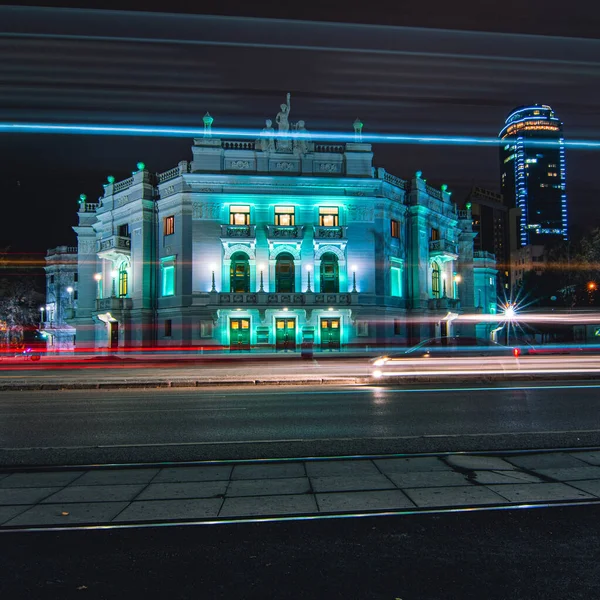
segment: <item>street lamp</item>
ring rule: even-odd
[[[509,346],[509,333],[510,327],[514,318],[515,318],[516,314],[515,308],[513,303],[507,303],[504,309],[504,314],[506,321],[506,345]]]
[[[211,264],[210,269],[211,267],[211,292],[216,292],[215,279],[215,271],[216,267],[215,264]]]
[[[70,286],[66,288],[66,290],[69,295],[69,306],[71,307],[73,306],[72,299],[72,295],[74,290],[73,287]]]
[[[357,268],[356,265],[353,265],[352,268],[353,280],[353,284],[352,293],[356,293],[357,292],[356,283],[356,272]]]
[[[447,274],[446,273],[442,273],[443,291],[443,296],[441,296],[445,298],[447,296],[446,285]]]
[[[100,299],[102,294],[101,293],[101,288],[102,274],[100,273],[95,273],[94,276],[94,280],[96,281],[97,285],[97,298]]]
[[[43,326],[44,320],[44,310],[45,310],[44,306],[40,306],[39,308],[40,312],[40,330]]]
[[[260,286],[259,291],[262,292],[264,291],[263,280],[263,272],[265,268],[265,266],[264,264],[260,264],[259,269],[260,267]]]
[[[455,290],[455,294],[454,294],[456,298],[459,298],[458,288],[458,284],[462,281],[462,278],[460,274],[455,274],[454,277]]]
[[[310,276],[312,268],[311,264],[306,266],[307,272],[307,293],[308,293],[312,292],[311,287],[311,281]]]

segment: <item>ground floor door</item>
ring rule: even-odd
[[[109,324],[110,332],[109,330],[110,340],[110,349],[117,349],[119,345],[119,323],[116,321],[110,321]]]
[[[296,351],[296,320],[288,318],[278,318],[275,320],[276,340],[276,351]]]
[[[323,318],[321,321],[321,350],[340,350],[340,318]]]
[[[246,318],[232,318],[230,321],[230,350],[250,350],[250,319]]]

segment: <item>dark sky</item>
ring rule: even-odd
[[[33,9],[24,12],[0,6],[0,56],[0,121],[144,124],[199,126],[207,109],[215,117],[215,126],[262,129],[265,118],[273,118],[288,91],[292,93],[292,121],[304,119],[308,129],[350,132],[357,115],[365,124],[365,132],[496,136],[508,112],[517,105],[535,102],[551,104],[564,123],[567,139],[600,139],[600,43],[596,39],[600,10],[586,2],[504,1],[358,3],[323,3],[319,8],[306,2],[200,3],[143,3],[144,10],[222,14],[230,18],[124,12]],[[44,252],[46,248],[72,243],[78,195],[83,192],[95,201],[108,174],[124,179],[141,159],[153,171],[163,171],[190,157],[191,140],[183,139],[23,134],[0,134],[3,218],[0,234],[0,247],[10,245],[14,251]],[[375,145],[375,163],[406,179],[419,168],[432,184],[447,183],[459,201],[472,184],[498,189],[498,161],[496,148]],[[597,151],[569,151],[567,179],[571,221],[580,228],[598,224],[600,214],[595,205],[600,192]],[[86,7],[113,8],[109,3],[85,2]],[[119,2],[121,8],[136,9],[135,3]],[[38,5],[73,6],[77,3],[43,3]]]

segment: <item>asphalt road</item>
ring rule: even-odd
[[[600,507],[573,507],[426,515],[230,525],[41,533],[0,533],[0,597],[12,600],[49,599],[121,600],[134,598],[221,599],[276,599],[461,600],[547,600],[551,598],[586,600],[600,597],[597,527]]]
[[[0,465],[73,464],[295,457],[341,455],[595,446],[600,442],[600,384],[591,382],[537,384],[494,384],[471,386],[340,387],[277,387],[39,392],[6,392],[0,395]]]

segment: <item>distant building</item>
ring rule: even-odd
[[[444,185],[438,190],[425,183],[419,171],[408,181],[372,167],[372,145],[361,142],[360,123],[355,123],[355,142],[344,144],[323,144],[309,140],[303,121],[287,125],[287,110],[277,135],[269,123],[258,141],[223,140],[212,137],[212,117],[205,116],[205,137],[193,139],[192,162],[183,161],[165,173],[153,174],[141,162],[131,178],[116,183],[111,176],[98,203],[81,202],[78,215],[78,300],[71,323],[77,330],[77,347],[118,350],[123,347],[187,347],[208,349],[295,351],[305,342],[324,352],[356,346],[410,345],[431,336],[455,334],[488,336],[493,326],[484,319],[459,321],[462,314],[496,311],[495,260],[492,253],[473,254],[472,212],[458,209]]]
[[[527,245],[511,252],[511,289],[515,289],[522,285],[525,274],[530,272],[542,275],[546,262],[545,246],[541,245]]]
[[[73,351],[75,346],[75,328],[67,322],[77,307],[78,297],[78,260],[77,247],[60,246],[47,251],[45,271],[46,275],[46,304],[41,309],[42,324],[41,328],[46,337],[47,351]]]
[[[499,135],[501,141],[500,152],[501,191],[509,208],[520,208],[518,246],[545,244],[557,240],[567,239],[568,233],[565,150],[562,123],[549,105],[535,105],[516,108],[509,114]]]

